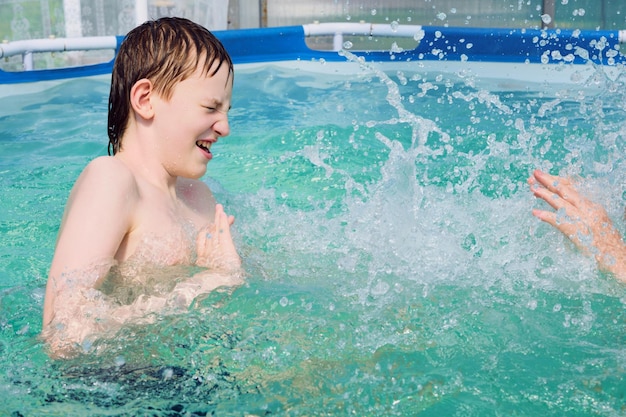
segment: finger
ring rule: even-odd
[[[222,236],[226,237],[230,237],[230,225],[232,224],[229,217],[222,211],[216,220],[216,224],[218,231],[218,233]]]
[[[539,170],[536,170],[533,175],[537,182],[546,188],[553,192],[557,192],[570,185],[567,179],[556,176],[554,176]]]
[[[225,229],[229,229],[234,223],[235,217],[231,215],[227,215],[224,210],[222,204],[216,204],[216,216],[215,220],[217,225],[219,220],[220,226],[217,228],[219,229],[221,228],[223,234]]]
[[[540,220],[551,225],[571,240],[576,243],[580,240],[578,238],[579,226],[578,222],[568,216],[561,213],[558,213],[535,209],[531,213]]]
[[[212,237],[214,233],[210,227],[204,227],[199,230],[196,239],[196,248],[197,260],[200,264],[204,264],[207,262],[207,258],[212,240]]]
[[[201,252],[201,249],[206,245],[206,241],[208,237],[207,235],[209,234],[206,228],[202,228],[198,233],[196,239],[196,245],[198,252]]]
[[[535,196],[543,200],[547,203],[553,208],[557,210],[562,209],[569,211],[573,206],[559,195],[558,193],[555,193],[543,187],[537,187],[531,190]]]
[[[578,207],[580,205],[581,199],[579,194],[569,179],[551,175],[543,172],[539,170],[535,170],[533,174],[533,180],[529,179],[529,183],[536,196],[538,191],[543,187],[553,193],[558,195],[564,200],[573,205]]]

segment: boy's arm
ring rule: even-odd
[[[115,256],[124,237],[132,226],[132,218],[135,204],[138,198],[137,188],[134,178],[121,162],[110,157],[102,157],[91,162],[81,174],[73,188],[67,203],[50,270],[44,306],[44,327],[52,321],[56,312],[69,306],[56,302],[59,295],[68,291],[96,288],[108,272],[114,261]]]
[[[613,273],[618,280],[626,282],[626,246],[620,234],[614,226],[604,208],[580,195],[568,179],[553,176],[537,170],[528,181],[535,196],[547,202],[556,212],[534,209],[533,215],[556,228],[576,244],[584,252],[595,257],[599,267],[603,270]]]
[[[219,287],[230,287],[239,285],[243,282],[240,274],[227,273],[223,271],[213,271],[205,270],[177,284],[172,292],[163,296],[154,296],[140,295],[131,305],[119,305],[111,304],[109,299],[103,293],[92,288],[79,288],[59,294],[57,301],[63,304],[53,322],[42,331],[42,337],[46,341],[52,356],[59,358],[74,357],[77,353],[89,350],[91,344],[103,334],[111,335],[126,323],[152,323],[157,315],[185,311],[199,295],[208,293]]]

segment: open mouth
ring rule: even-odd
[[[209,142],[197,141],[196,144],[196,146],[200,148],[201,150],[210,155],[211,155],[210,148],[210,144]]]

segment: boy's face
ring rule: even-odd
[[[170,175],[197,179],[205,174],[208,162],[212,159],[211,148],[219,138],[229,135],[228,111],[231,104],[233,78],[227,65],[222,65],[217,73],[210,77],[200,68],[191,76],[175,85],[170,100],[165,100],[156,93],[152,101],[154,108],[154,126],[158,138],[159,156],[164,167]]]

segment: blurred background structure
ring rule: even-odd
[[[620,0],[388,0],[382,2],[377,0],[0,0],[0,43],[31,39],[123,35],[139,23],[164,16],[184,16],[214,30],[237,29],[297,25],[318,22],[359,22],[442,26],[520,28],[556,28],[606,30],[626,29],[626,1]],[[90,59],[102,61],[102,51],[95,54],[87,52],[82,54],[70,53],[70,60],[74,59],[76,64],[90,63]],[[21,70],[22,63],[18,57],[10,57],[0,64],[0,70]],[[37,59],[36,68],[56,66],[60,58],[42,54]],[[67,65],[67,55],[60,65]]]
[[[591,29],[623,29],[626,25],[626,2],[613,0],[389,0],[382,2],[375,0],[0,0],[0,40],[7,41],[53,37],[123,35],[138,23],[154,18],[177,15],[189,18],[214,30],[295,25],[316,22],[342,21],[382,23],[395,21],[402,24],[449,26],[534,28],[545,27]]]

